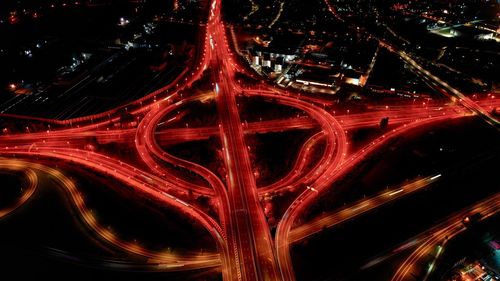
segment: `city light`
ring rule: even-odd
[[[367,0],[345,1],[249,1],[245,4],[225,0],[156,2],[146,1],[88,1],[28,4],[23,0],[6,4],[8,11],[0,16],[1,36],[13,39],[0,44],[4,84],[0,97],[0,180],[2,184],[0,208],[0,240],[8,241],[0,254],[5,272],[0,277],[23,280],[35,277],[41,280],[71,276],[79,281],[94,275],[96,279],[148,280],[159,276],[168,280],[281,281],[339,279],[408,281],[415,280],[469,280],[471,276],[492,280],[500,275],[486,246],[497,245],[497,221],[500,203],[497,181],[500,78],[493,74],[500,61],[494,50],[498,37],[492,7],[499,8],[500,3],[450,3],[404,0],[394,3]],[[481,250],[469,252],[469,244]]]

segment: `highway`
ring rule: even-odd
[[[348,157],[339,165],[335,167],[330,167],[326,172],[322,174],[312,183],[308,185],[310,188],[303,191],[297,197],[288,208],[282,218],[277,227],[275,240],[278,258],[282,272],[286,280],[295,280],[295,276],[291,260],[289,248],[290,247],[289,234],[292,228],[294,222],[299,215],[312,204],[314,203],[316,198],[326,190],[337,180],[341,178],[367,158],[371,153],[376,151],[385,145],[394,138],[402,135],[412,129],[425,125],[429,125],[441,121],[451,119],[447,115],[441,117],[433,118],[426,120],[416,121],[412,123],[398,127],[376,139],[365,147],[359,150]]]
[[[224,280],[295,280],[289,249],[293,243],[319,232],[325,227],[331,227],[414,193],[439,180],[442,174],[437,173],[386,191],[300,225],[296,221],[322,194],[335,187],[337,182],[392,141],[417,128],[429,126],[445,121],[478,116],[495,126],[499,123],[486,109],[500,107],[500,99],[471,100],[426,70],[412,57],[381,40],[379,45],[396,53],[422,75],[437,84],[459,102],[446,103],[442,102],[392,105],[368,105],[365,112],[336,111],[331,101],[287,91],[264,83],[251,87],[241,85],[235,78],[236,73],[254,76],[244,65],[239,65],[226,37],[226,27],[221,14],[221,0],[212,0],[209,5],[209,19],[200,32],[198,51],[194,66],[188,67],[172,83],[129,104],[95,115],[65,120],[56,120],[7,115],[3,117],[35,124],[34,129],[26,128],[25,132],[3,133],[0,138],[0,168],[25,172],[28,185],[23,195],[12,208],[0,211],[0,218],[12,214],[32,197],[37,185],[37,173],[42,172],[51,175],[67,193],[86,227],[100,239],[126,252],[148,258],[148,262],[168,271],[220,268]],[[88,209],[76,185],[60,171],[37,163],[41,160],[57,164],[59,160],[84,167],[98,174],[110,177],[139,194],[175,210],[206,229],[217,245],[218,253],[167,253],[151,251],[131,242],[124,241],[116,234],[102,227]],[[257,186],[254,168],[251,163],[251,149],[245,140],[253,134],[260,134],[308,129],[312,134],[300,147],[293,165],[285,176],[266,186]],[[466,212],[479,211],[486,216],[494,213],[498,208],[498,195],[451,217],[449,221],[438,226],[432,236],[419,238],[423,243],[396,273],[393,280],[406,280],[413,267],[445,234],[450,237],[462,231],[456,221]],[[225,177],[220,177],[203,165],[176,157],[161,147],[193,141],[206,140],[212,137],[220,138]],[[236,99],[239,95],[249,99],[256,98],[298,110],[305,116],[280,118],[251,122],[242,120]],[[273,238],[260,200],[271,193],[277,193],[284,190],[292,190],[297,194],[278,223],[276,233]],[[197,101],[215,101],[219,123],[193,128],[178,127],[182,118],[190,113],[184,108]],[[355,150],[350,143],[349,133],[362,128],[379,128],[381,118],[389,118],[389,127],[361,148]],[[213,91],[199,94],[190,87],[205,75],[208,68]],[[216,214],[210,214],[188,195],[207,197]],[[129,158],[117,156],[121,148],[134,152],[136,156]],[[334,7],[326,0],[329,10],[337,17]],[[320,156],[315,158],[312,152],[321,147]],[[120,147],[110,149],[108,143]]]
[[[261,206],[259,200],[255,178],[250,162],[249,152],[245,143],[244,135],[235,97],[237,93],[235,92],[234,69],[229,62],[232,56],[228,51],[228,46],[224,26],[221,19],[221,1],[213,1],[212,6],[212,15],[208,26],[212,55],[211,66],[213,70],[215,86],[214,91],[220,123],[220,134],[227,173],[226,181],[230,206],[229,213],[234,223],[228,226],[235,237],[235,253],[233,258],[236,263],[236,275],[239,280],[279,280],[277,264],[275,259],[273,243],[269,228]]]
[[[500,192],[488,198],[452,215],[444,221],[418,236],[413,238],[412,241],[417,241],[417,248],[400,264],[390,281],[395,281],[414,280],[416,276],[421,276],[420,274],[423,270],[424,260],[430,255],[436,254],[436,259],[441,253],[447,241],[467,229],[463,224],[463,220],[467,217],[474,214],[479,213],[481,216],[480,220],[490,217],[500,211]],[[435,259],[430,265],[424,275],[423,280],[425,280],[435,267]]]
[[[38,184],[38,174],[42,173],[50,176],[70,199],[73,207],[87,228],[91,230],[99,239],[123,251],[148,258],[148,263],[155,265],[162,264],[164,271],[170,271],[194,269],[215,267],[220,266],[220,254],[212,253],[201,254],[197,253],[182,253],[153,251],[145,248],[132,241],[125,241],[119,238],[119,234],[111,232],[107,227],[100,225],[96,217],[86,204],[81,193],[74,182],[58,170],[54,169],[42,164],[34,163],[23,160],[0,158],[0,169],[28,171],[29,185],[21,198],[16,203],[15,207],[0,211],[0,218],[26,203],[26,202],[33,194]]]
[[[466,108],[473,112],[482,118],[485,122],[499,130],[500,130],[500,122],[489,112],[477,103],[460,91],[450,85],[445,81],[433,74],[423,66],[417,62],[418,58],[416,58],[394,45],[383,39],[371,34],[363,27],[357,26],[356,27],[348,26],[354,29],[355,28],[357,32],[360,31],[366,34],[369,38],[373,38],[378,41],[380,46],[397,55],[404,61],[414,69],[415,69],[417,73],[440,86],[439,91],[444,94],[456,101]],[[345,23],[345,21],[337,12],[335,7],[330,2],[330,0],[325,0],[325,2],[330,11],[335,18]]]
[[[441,79],[427,70],[414,59],[410,57],[407,53],[401,50],[396,50],[392,47],[381,41],[381,45],[386,48],[395,52],[406,62],[414,68],[420,74],[424,76],[430,80],[438,84],[441,88],[445,90],[444,93],[456,100],[466,108],[477,114],[479,116],[489,124],[500,130],[500,123],[493,115],[464,94]]]
[[[24,173],[22,182],[24,185],[22,188],[22,194],[20,198],[16,198],[15,202],[6,208],[0,210],[0,220],[10,214],[17,209],[25,204],[33,195],[38,186],[38,176],[34,170],[26,166],[22,161],[11,159],[4,159],[0,158],[0,170],[7,171],[22,172]]]
[[[289,235],[289,243],[294,243],[317,233],[326,228],[329,228],[336,225],[378,208],[391,202],[412,194],[434,183],[440,179],[441,174],[437,174],[416,180],[402,186],[396,188],[392,188],[370,198],[365,199],[355,203],[336,211],[324,214],[310,221],[292,229]]]

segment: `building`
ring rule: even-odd
[[[360,86],[361,84],[361,82],[362,74],[353,70],[346,70],[343,75],[343,79],[344,83],[351,84],[351,85]]]

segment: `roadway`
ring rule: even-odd
[[[295,280],[289,250],[290,244],[315,233],[321,228],[349,219],[423,188],[437,179],[435,175],[380,195],[302,226],[295,226],[294,222],[319,196],[334,186],[335,182],[392,140],[415,128],[472,115],[460,106],[443,104],[427,105],[390,106],[374,108],[369,112],[350,114],[335,113],[325,107],[328,102],[318,98],[296,95],[263,83],[256,87],[242,87],[235,79],[235,72],[247,73],[245,68],[238,65],[227,43],[224,24],[221,19],[221,0],[212,0],[210,4],[209,19],[200,42],[196,66],[187,70],[171,84],[127,105],[100,114],[67,120],[38,120],[58,127],[41,131],[0,136],[0,154],[5,156],[61,160],[86,167],[100,174],[111,176],[137,192],[175,209],[201,225],[210,233],[218,247],[219,254],[208,254],[200,257],[187,254],[172,257],[150,252],[136,245],[125,242],[100,227],[86,209],[81,198],[73,197],[73,201],[88,226],[103,239],[127,251],[176,266],[181,259],[183,266],[178,270],[222,266],[223,280]],[[257,187],[245,135],[298,129],[302,130],[321,129],[302,145],[293,168],[285,177],[269,186]],[[216,135],[221,139],[223,156],[227,175],[223,180],[201,165],[173,156],[161,149],[162,145],[203,139]],[[262,97],[273,102],[298,109],[306,113],[308,117],[269,120],[258,122],[242,123],[236,101],[237,94],[252,97]],[[182,105],[200,99],[215,99],[220,126],[196,128],[168,128],[169,122],[178,122],[183,116]],[[273,240],[260,201],[265,193],[300,187],[305,187],[284,213]],[[357,151],[350,151],[346,131],[377,125],[383,117],[390,117],[390,124],[395,126]],[[134,148],[145,168],[113,156],[111,151],[94,151],[83,149],[88,143],[88,138],[95,138],[98,145],[114,142]],[[485,106],[499,105],[499,99],[480,101],[465,100],[440,80],[433,78],[422,67],[421,72],[461,99],[462,105],[489,121]],[[212,70],[213,93],[203,95],[182,96],[180,91],[187,89],[200,78],[207,67]],[[212,217],[185,198],[189,192],[208,196],[217,208],[217,217]],[[178,177],[167,165],[192,172],[204,180],[206,184],[195,183],[188,179]],[[77,189],[59,171],[44,169],[61,179],[71,195]],[[320,159],[309,169],[312,159],[311,151],[321,143],[325,144]],[[138,125],[125,124],[123,112],[128,113]],[[161,122],[166,115],[178,111],[178,115],[171,121]],[[408,56],[407,61],[419,70],[419,64],[412,64]]]
[[[155,251],[147,249],[132,241],[125,241],[120,238],[118,234],[111,231],[106,227],[101,225],[92,211],[87,206],[82,194],[73,181],[58,170],[44,165],[23,160],[2,158],[0,161],[0,169],[26,171],[29,181],[29,185],[25,188],[25,192],[12,208],[0,211],[0,218],[26,203],[26,202],[33,194],[38,185],[38,175],[42,173],[48,175],[56,182],[56,186],[60,187],[66,194],[69,198],[75,211],[80,217],[85,226],[99,239],[125,252],[148,258],[147,263],[151,265],[161,265],[163,271],[174,271],[216,267],[220,266],[220,256],[216,253],[179,253],[163,251]]]
[[[280,280],[270,231],[259,200],[255,178],[251,164],[235,97],[235,93],[234,69],[229,62],[232,56],[229,52],[225,34],[225,28],[221,19],[221,1],[214,1],[211,6],[212,10],[208,27],[212,54],[211,66],[214,73],[213,80],[215,84],[214,91],[220,123],[220,135],[223,146],[224,161],[226,165],[227,175],[226,181],[230,206],[229,213],[235,223],[228,226],[236,237],[233,258],[236,264],[236,275],[239,280]]]
[[[10,159],[0,159],[0,170],[4,170],[11,172],[23,172],[23,180],[22,195],[6,208],[0,209],[0,219],[1,219],[12,213],[14,211],[25,204],[33,195],[38,186],[38,176],[34,170],[29,168],[21,161]]]
[[[399,266],[390,281],[396,281],[415,280],[415,276],[422,276],[423,266],[427,257],[430,255],[435,257],[424,274],[422,280],[426,280],[435,267],[435,261],[442,252],[442,250],[447,241],[466,230],[463,221],[466,217],[478,213],[481,215],[480,221],[492,216],[500,211],[500,192],[452,215],[444,221],[440,223],[423,233],[411,239],[412,241],[416,241],[417,247]]]

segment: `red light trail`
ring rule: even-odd
[[[325,225],[332,225],[340,220],[347,220],[424,187],[435,180],[431,177],[419,180],[398,190],[388,192],[336,213],[309,224],[294,226],[295,221],[316,199],[355,167],[391,140],[401,136],[415,128],[453,119],[464,118],[476,114],[494,123],[494,119],[484,110],[489,106],[495,108],[500,105],[499,98],[476,102],[465,98],[444,82],[426,72],[410,58],[400,53],[403,58],[454,95],[460,97],[460,104],[406,105],[376,108],[364,113],[336,114],[323,108],[328,101],[294,94],[265,84],[254,87],[241,86],[235,79],[235,72],[247,72],[244,66],[239,66],[227,42],[225,26],[221,18],[221,0],[211,0],[209,20],[204,29],[195,64],[192,69],[188,68],[172,83],[134,102],[100,114],[63,121],[8,115],[4,116],[48,124],[54,127],[38,132],[7,134],[0,136],[0,153],[5,157],[22,157],[24,160],[0,159],[0,169],[25,170],[30,186],[14,208],[19,207],[29,199],[37,185],[37,171],[50,174],[57,179],[70,195],[86,225],[104,240],[126,251],[147,257],[165,264],[172,270],[184,270],[221,266],[224,280],[295,280],[289,249],[291,244],[316,232]],[[167,254],[154,252],[125,241],[101,227],[86,208],[75,184],[57,170],[35,163],[39,158],[62,160],[80,165],[118,180],[141,194],[173,208],[194,220],[208,231],[217,245],[219,253],[198,254],[188,253]],[[321,130],[309,138],[301,147],[292,170],[282,178],[266,186],[257,186],[244,135],[313,128]],[[222,178],[203,166],[172,155],[162,149],[162,145],[207,139],[213,136],[220,138],[227,176]],[[242,123],[236,100],[237,95],[263,98],[304,112],[308,116]],[[215,100],[219,122],[218,126],[191,128],[161,128],[176,119],[160,123],[168,114],[184,114],[183,105],[200,100]],[[298,195],[285,212],[278,225],[275,237],[272,237],[260,200],[269,192],[277,192],[286,189],[296,190]],[[378,125],[379,119],[389,117],[393,128],[357,151],[350,151],[346,133],[351,130]],[[115,142],[134,149],[142,163],[138,164],[112,155],[111,151],[94,151],[84,148],[88,143],[88,138],[96,138],[98,145]],[[212,70],[213,93],[183,97],[180,91],[189,89],[194,82],[200,79],[207,68]],[[217,202],[217,217],[212,217],[188,200],[189,193],[207,196]],[[307,169],[312,160],[311,150],[320,143],[325,143],[320,159]],[[202,183],[181,176],[170,167],[186,170],[204,179]],[[397,273],[394,280],[404,280],[407,269],[415,260],[412,256]],[[137,120],[137,126],[127,126],[120,118],[124,110]],[[0,212],[0,217],[11,213],[12,209]],[[449,228],[445,227],[436,237],[441,237]],[[489,200],[478,207],[494,205]],[[493,209],[484,209],[489,212],[499,210],[497,203]],[[426,240],[425,245],[435,241]],[[419,250],[418,257],[424,252]]]

